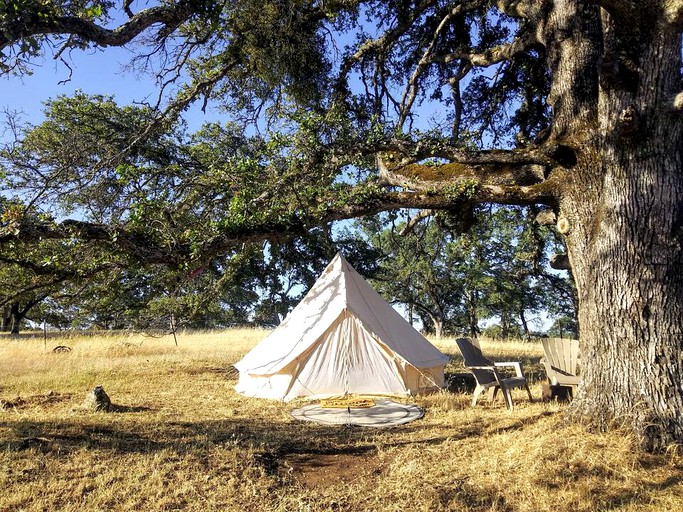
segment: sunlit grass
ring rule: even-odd
[[[139,335],[60,338],[0,338],[0,510],[236,510],[308,510],[601,511],[674,511],[683,509],[683,461],[674,454],[654,456],[638,452],[631,438],[624,433],[594,434],[563,421],[564,403],[529,403],[523,392],[515,392],[515,410],[509,413],[500,402],[470,407],[470,391],[443,392],[413,399],[427,411],[423,419],[392,429],[333,427],[297,422],[288,414],[297,404],[244,398],[233,391],[238,374],[230,367],[268,332],[256,330],[231,330],[222,332],[182,333],[176,337],[149,338]],[[532,382],[534,397],[540,397],[539,343],[482,342],[483,352],[494,360],[521,360]],[[87,394],[95,385],[103,385],[116,407],[110,413],[86,411],[81,407]],[[453,340],[431,340],[452,358],[446,373],[466,379]],[[71,353],[52,353],[55,345],[69,345]]]

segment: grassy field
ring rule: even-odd
[[[294,421],[289,413],[297,404],[243,398],[232,390],[238,376],[231,366],[267,333],[255,329],[180,335],[176,346],[172,338],[119,337],[75,338],[0,338],[0,511],[88,510],[367,511],[676,511],[683,510],[683,459],[673,453],[655,456],[638,452],[629,436],[623,433],[593,434],[563,422],[563,403],[528,402],[524,392],[515,392],[516,410],[509,412],[500,403],[469,406],[471,395],[459,384],[449,391],[411,400],[427,410],[423,419],[391,429],[325,426]],[[540,397],[540,345],[534,344],[483,342],[484,351],[495,359],[519,358],[531,379],[533,396]],[[95,385],[103,385],[116,408],[111,412],[91,412],[82,406],[88,393]],[[462,373],[458,351],[452,342],[435,343],[453,359],[447,368],[449,375]],[[71,353],[52,353],[55,345],[70,345]]]

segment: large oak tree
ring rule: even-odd
[[[583,381],[570,414],[601,428],[624,421],[650,450],[683,442],[683,167],[681,59],[683,0],[416,0],[332,1],[285,0],[165,0],[141,11],[131,2],[17,0],[2,3],[0,14],[0,58],[6,71],[22,73],[45,51],[64,59],[72,50],[137,44],[137,66],[154,70],[162,93],[149,121],[119,132],[95,158],[55,154],[35,136],[24,149],[5,156],[8,173],[33,170],[45,189],[75,169],[88,174],[87,186],[109,171],[111,180],[142,184],[174,175],[176,209],[146,202],[146,215],[158,217],[143,224],[126,215],[55,222],[16,215],[4,219],[1,243],[34,238],[78,238],[112,246],[143,262],[178,264],[229,252],[239,243],[302,233],[311,225],[402,207],[458,210],[466,221],[474,203],[540,205],[564,235],[579,296]],[[157,135],[195,101],[218,101],[239,125],[277,128],[280,135],[259,139],[218,131],[203,141],[222,141],[227,150],[215,162],[203,156],[199,144],[194,152],[169,152],[170,158],[139,153],[146,140]],[[177,213],[191,226],[173,231],[173,243],[153,230]],[[193,217],[207,224],[203,231]]]

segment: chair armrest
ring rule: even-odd
[[[494,381],[500,385],[501,381],[504,376],[500,374],[495,365],[481,365],[471,366],[467,365],[466,368],[472,372],[477,380],[477,382],[480,382],[480,377],[478,377],[476,371],[478,370],[483,371],[489,373],[493,376]]]
[[[515,369],[516,375],[518,377],[524,377],[523,372],[522,374],[521,366],[520,362],[494,362],[495,367],[511,367]]]

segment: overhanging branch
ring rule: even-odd
[[[388,186],[395,186],[420,191],[465,181],[491,186],[528,186],[543,183],[555,168],[571,167],[573,150],[567,147],[554,145],[540,146],[515,150],[498,150],[464,151],[458,148],[440,145],[431,145],[427,142],[414,144],[396,140],[385,146],[392,149],[376,154],[381,184]],[[435,163],[428,158],[445,159],[448,163]]]
[[[435,141],[425,138],[416,142],[402,139],[393,139],[376,148],[373,148],[373,152],[382,154],[386,164],[395,167],[404,166],[429,158],[441,158],[453,163],[460,163],[474,165],[500,164],[511,165],[531,165],[556,166],[559,162],[558,156],[566,152],[569,148],[553,144],[542,145],[512,150],[464,150],[460,147],[445,144],[441,141]]]
[[[350,204],[338,204],[337,192],[329,192],[329,197],[319,197],[319,203],[331,205],[309,217],[301,213],[307,211],[304,206],[288,219],[272,222],[255,223],[232,229],[205,241],[198,250],[189,243],[179,243],[172,247],[161,245],[148,237],[122,228],[81,221],[67,220],[60,223],[41,223],[37,221],[27,221],[23,224],[3,228],[0,232],[0,244],[15,240],[30,242],[42,239],[78,239],[82,241],[104,242],[145,264],[159,264],[176,265],[182,261],[190,261],[197,253],[203,258],[224,254],[245,243],[280,240],[302,234],[315,225],[323,225],[330,222],[360,217],[398,209],[452,209],[467,204],[490,202],[520,205],[541,204],[553,204],[555,199],[550,185],[546,182],[532,186],[496,185],[481,183],[470,183],[464,189],[457,184],[443,187],[442,191],[434,190],[419,192],[389,192],[376,188],[369,191]]]
[[[86,279],[91,278],[103,272],[116,269],[121,266],[113,263],[106,263],[85,269],[78,270],[67,268],[60,268],[52,266],[38,265],[26,259],[16,259],[0,256],[0,262],[9,265],[15,265],[28,270],[38,276],[49,278],[47,279],[37,279],[24,286],[14,286],[11,293],[4,295],[0,298],[0,308],[27,294],[32,294],[40,290],[44,290],[59,286],[65,282],[77,279]],[[41,301],[46,297],[44,296],[36,301],[36,303]]]
[[[529,50],[539,43],[538,39],[531,31],[527,31],[510,43],[497,46],[483,53],[469,53],[463,52],[440,55],[435,55],[429,58],[429,63],[438,62],[448,64],[456,60],[462,60],[467,62],[476,67],[488,67],[513,58],[514,56]]]
[[[554,204],[555,200],[551,185],[544,183],[539,185],[525,187],[484,185],[470,189],[463,194],[458,194],[455,189],[449,189],[446,194],[433,191],[423,192],[383,192],[368,196],[358,203],[334,207],[322,213],[315,219],[300,220],[293,222],[277,223],[256,227],[241,233],[237,232],[227,233],[216,237],[204,244],[201,253],[211,255],[220,254],[228,251],[245,242],[259,242],[267,240],[279,240],[304,233],[309,228],[316,224],[320,225],[332,222],[362,217],[399,209],[416,209],[449,210],[467,203],[492,203],[515,205]]]
[[[335,221],[376,214],[380,212],[405,208],[414,209],[452,210],[471,207],[475,202],[523,205],[540,204],[555,206],[559,181],[564,174],[562,164],[557,161],[558,148],[551,145],[512,150],[465,151],[439,140],[424,138],[418,142],[398,138],[374,144],[362,145],[354,153],[345,148],[344,154],[382,155],[377,159],[380,166],[379,180],[353,186],[317,183],[313,192],[301,195],[296,192],[300,183],[315,182],[316,177],[332,175],[349,162],[332,147],[291,168],[291,173],[280,174],[280,181],[264,188],[269,192],[261,194],[230,216],[222,209],[216,213],[224,222],[210,222],[203,233],[200,226],[170,240],[163,228],[165,221],[159,220],[161,227],[114,224],[110,225],[71,219],[59,223],[44,221],[35,216],[21,216],[0,226],[0,245],[14,240],[35,244],[42,240],[75,240],[92,243],[111,254],[110,262],[120,258],[135,259],[143,264],[177,265],[194,260],[226,254],[244,243],[283,239],[303,234],[313,227]]]
[[[32,16],[28,24],[23,17],[8,23],[6,29],[0,32],[0,50],[26,38],[39,35],[76,35],[84,41],[92,42],[100,46],[121,46],[128,43],[154,24],[160,24],[165,27],[175,28],[194,14],[196,9],[196,4],[188,0],[182,0],[176,3],[153,7],[140,11],[118,27],[113,29],[104,28],[89,20],[73,16]]]
[[[168,264],[176,262],[189,254],[189,248],[183,253],[181,248],[172,250],[168,247],[160,246],[150,241],[142,234],[127,230],[121,227],[70,219],[66,219],[60,223],[44,222],[33,219],[23,219],[0,228],[0,245],[13,241],[34,242],[41,240],[63,240],[76,239],[91,242],[106,242],[126,253],[146,263],[159,263]]]

